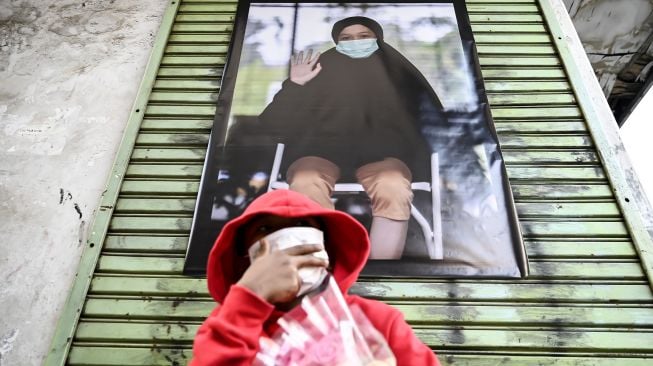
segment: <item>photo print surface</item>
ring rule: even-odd
[[[185,268],[187,274],[202,274],[209,251],[223,224],[240,214],[258,196],[272,189],[289,189],[303,193],[323,206],[348,212],[367,227],[372,245],[370,259],[363,274],[395,276],[475,276],[518,277],[527,275],[527,263],[509,184],[487,102],[464,1],[417,3],[334,3],[312,2],[284,3],[262,2],[240,3],[198,197]]]

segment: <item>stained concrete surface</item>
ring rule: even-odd
[[[653,35],[653,0],[563,0],[594,69],[600,84],[606,96],[610,96],[620,74],[634,61],[634,57],[648,56],[653,58],[653,47],[650,40]],[[634,75],[641,78],[646,79],[646,75]]]
[[[167,2],[162,0],[0,0],[0,285],[0,365],[39,365],[47,353],[57,320],[72,284],[89,226],[96,209],[115,155]]]

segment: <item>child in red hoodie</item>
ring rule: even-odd
[[[367,233],[363,226],[350,216],[342,212],[324,208],[301,194],[285,190],[277,190],[265,194],[253,201],[243,214],[225,225],[211,251],[207,266],[208,288],[213,298],[220,304],[211,313],[199,329],[194,341],[192,365],[251,365],[259,349],[259,337],[271,336],[277,328],[276,321],[301,300],[297,295],[302,283],[297,270],[307,267],[329,267],[329,271],[337,282],[349,305],[358,304],[373,325],[386,339],[397,360],[397,365],[440,365],[435,354],[417,338],[398,310],[381,302],[347,294],[348,289],[356,280],[368,257],[370,245]],[[282,229],[297,226],[312,226],[324,231],[324,248],[319,244],[305,244],[282,250],[272,251],[266,241],[262,239],[260,248],[251,258],[247,256],[249,247],[272,232]],[[328,262],[312,254],[326,249],[329,258]]]

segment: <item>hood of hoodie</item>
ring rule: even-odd
[[[227,223],[224,227],[216,240],[208,258],[207,269],[207,279],[209,292],[216,301],[221,303],[224,299],[231,286],[237,282],[250,264],[249,258],[239,254],[237,247],[244,244],[239,243],[241,228],[248,224],[251,220],[261,215],[273,215],[291,218],[310,217],[318,218],[321,222],[324,230],[325,246],[332,268],[331,272],[344,294],[357,279],[368,258],[370,247],[369,237],[364,227],[351,216],[343,212],[323,208],[318,204],[301,194],[287,190],[275,190],[262,195],[252,202],[242,215]]]

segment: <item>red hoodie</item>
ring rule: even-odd
[[[440,365],[435,354],[417,338],[398,310],[384,303],[347,294],[348,289],[356,280],[368,257],[370,245],[367,233],[363,226],[350,216],[340,211],[325,209],[299,193],[285,190],[277,190],[265,194],[253,201],[242,215],[226,224],[216,241],[209,256],[207,267],[208,288],[212,296],[220,305],[214,309],[199,329],[194,341],[192,366],[207,365],[251,365],[259,348],[259,337],[263,335],[270,336],[276,327],[276,321],[283,313],[245,287],[235,285],[249,265],[249,260],[236,254],[236,243],[239,229],[259,215],[268,214],[286,217],[318,217],[324,225],[326,250],[333,265],[332,274],[350,305],[358,304],[375,327],[385,337],[397,360],[397,365]]]

